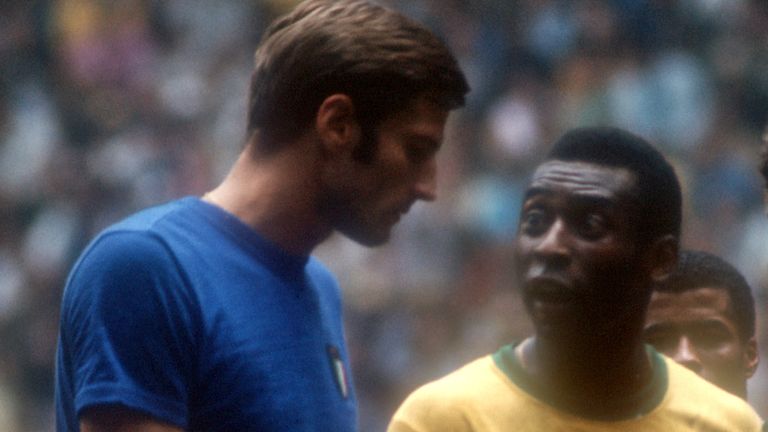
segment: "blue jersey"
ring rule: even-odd
[[[78,431],[78,415],[89,407],[120,404],[189,430],[212,431],[355,431],[356,409],[342,327],[340,294],[337,283],[328,270],[313,258],[291,255],[265,240],[235,217],[196,198],[189,197],[138,213],[104,231],[89,245],[71,271],[64,293],[56,368],[57,430]]]

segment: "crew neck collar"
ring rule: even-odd
[[[642,417],[655,409],[663,400],[668,388],[668,374],[667,367],[662,357],[649,345],[645,346],[651,362],[652,372],[652,378],[644,387],[634,394],[619,401],[623,405],[633,405],[637,408],[629,413],[618,416],[595,416],[594,414],[586,415],[566,402],[555,392],[539,384],[524,369],[515,351],[520,342],[516,342],[502,347],[491,356],[499,369],[518,387],[533,397],[548,405],[576,416],[597,421],[622,421]]]

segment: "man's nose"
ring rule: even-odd
[[[698,356],[697,351],[695,346],[687,336],[681,336],[671,356],[673,360],[698,374],[700,374],[702,370],[702,365]]]
[[[428,201],[434,201],[437,196],[437,163],[435,157],[432,157],[422,168],[419,173],[417,180],[414,186],[416,198],[421,200]]]
[[[542,237],[535,250],[537,254],[548,256],[562,256],[566,255],[568,251],[567,242],[567,229],[562,219],[557,218],[552,223]]]

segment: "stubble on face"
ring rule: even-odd
[[[324,184],[324,191],[320,200],[320,212],[334,229],[364,246],[378,246],[388,241],[393,228],[417,200],[430,200],[434,197],[429,185],[433,183],[435,172],[435,156],[442,140],[448,112],[425,97],[416,99],[400,112],[384,120],[370,133],[363,134],[362,138],[375,142],[358,142],[354,149],[365,146],[373,150],[371,160],[359,160],[354,150],[343,162],[335,163],[336,169]]]

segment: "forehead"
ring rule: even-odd
[[[439,105],[426,96],[422,95],[413,99],[396,112],[393,113],[382,121],[379,126],[379,130],[393,130],[412,135],[428,138],[438,142],[442,141],[444,130],[449,114],[449,110]]]
[[[627,168],[613,167],[588,162],[551,160],[544,163],[537,168],[529,186],[527,196],[543,193],[549,193],[558,192],[570,194],[609,199],[614,199],[625,196],[634,188],[636,181],[636,175]]]
[[[652,296],[648,311],[648,319],[649,323],[660,321],[688,322],[715,316],[728,319],[732,313],[730,296],[724,288],[715,286],[706,286],[699,288],[678,292],[663,292],[655,291]]]

